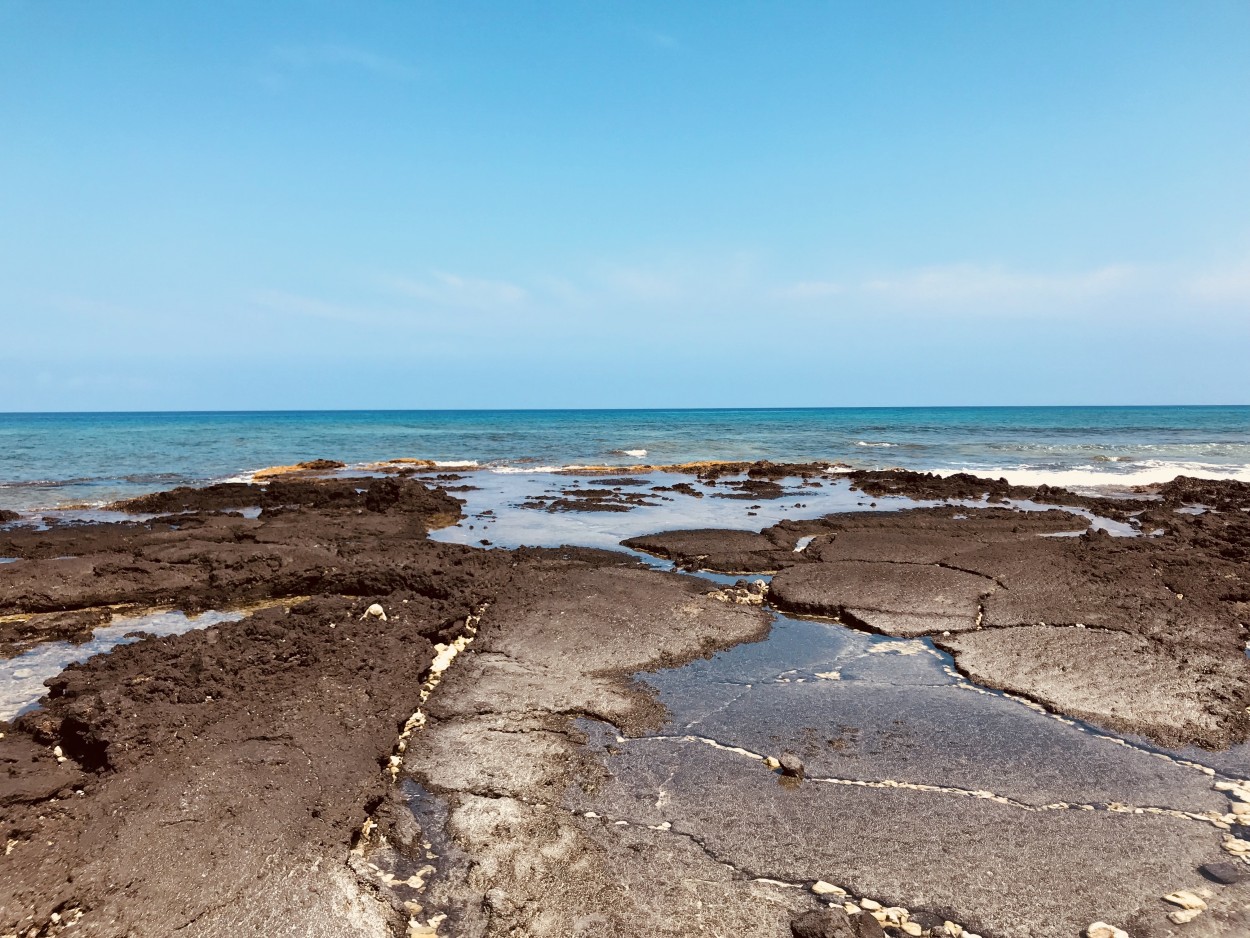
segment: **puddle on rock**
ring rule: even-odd
[[[1211,790],[1211,780],[1199,770],[1158,757],[1156,749],[1121,744],[1118,739],[1071,721],[1061,720],[1019,700],[980,688],[959,677],[950,658],[925,640],[896,639],[856,631],[836,623],[778,616],[769,637],[672,670],[639,675],[640,680],[656,688],[673,718],[658,736],[702,736],[764,756],[793,752],[804,761],[809,775],[845,780],[943,786],[989,792],[1032,805],[1055,803],[1166,805],[1190,811],[1224,810],[1227,800]],[[1246,750],[1221,754],[1225,772],[1242,777],[1250,773]],[[1210,764],[1211,753],[1185,753],[1186,757]]]
[[[820,479],[821,487],[804,487],[798,477],[780,480],[786,494],[774,499],[716,498],[732,491],[725,483],[744,480],[745,476],[725,476],[712,486],[686,473],[654,472],[632,477],[627,489],[595,475],[582,476],[537,472],[480,472],[474,476],[475,490],[457,493],[464,501],[465,518],[457,524],[430,532],[430,539],[472,545],[507,547],[571,545],[619,550],[621,540],[676,529],[715,528],[758,531],[784,520],[807,520],[843,512],[886,512],[929,507],[1008,508],[1029,512],[1056,509],[1089,519],[1093,527],[1116,536],[1137,536],[1140,532],[1130,524],[1103,518],[1088,510],[1021,500],[996,503],[968,500],[917,500],[902,496],[869,497],[851,488],[849,480],[827,475]],[[549,500],[570,489],[617,488],[663,501],[657,505],[637,505],[626,511],[547,511],[521,507],[537,498]],[[671,488],[681,483],[698,496]]]
[[[64,641],[44,642],[8,660],[0,660],[0,720],[9,720],[36,707],[40,698],[46,693],[45,681],[56,676],[72,663],[81,662],[147,636],[164,636],[181,634],[194,629],[202,629],[224,622],[239,621],[246,613],[209,611],[190,618],[177,610],[136,616],[116,617],[109,624],[95,629],[88,641],[77,644]]]

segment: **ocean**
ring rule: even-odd
[[[707,460],[825,461],[860,468],[901,468],[942,472],[967,471],[1026,484],[1050,483],[1085,490],[1162,482],[1181,474],[1250,481],[1250,406],[1200,407],[813,408],[798,409],[197,412],[0,414],[0,508],[19,511],[101,504],[169,487],[245,478],[256,469],[323,457],[354,464],[414,456],[498,472],[539,472],[576,465],[671,464]]]

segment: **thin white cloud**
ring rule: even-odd
[[[390,278],[387,285],[405,296],[423,300],[444,306],[491,312],[514,308],[525,301],[530,295],[525,288],[508,281],[473,278],[442,271],[432,271],[428,277],[422,280],[403,278]]]
[[[672,254],[640,262],[626,263],[600,263],[587,273],[587,288],[605,302],[624,301],[632,304],[662,306],[679,303],[684,305],[731,304],[752,295],[758,296],[763,290],[759,257],[753,252],[740,251],[729,253],[697,254]]]
[[[1001,267],[970,264],[957,264],[922,268],[864,281],[859,288],[865,294],[902,302],[921,304],[977,303],[985,301],[1018,303],[1033,300],[1084,300],[1110,295],[1142,284],[1140,269],[1127,265],[1111,265],[1077,273],[1037,273],[1016,271]]]
[[[357,47],[332,44],[280,46],[271,51],[270,58],[273,64],[291,69],[307,69],[321,67],[348,67],[361,69],[381,77],[400,80],[411,80],[418,77],[418,71],[406,63]]]
[[[115,323],[126,321],[138,321],[146,318],[144,313],[132,307],[92,298],[66,294],[50,294],[42,297],[42,305],[52,310],[91,319],[102,320]]]
[[[560,306],[575,308],[585,308],[591,301],[591,296],[584,288],[568,278],[548,276],[544,275],[535,278],[535,287],[540,291],[546,294]]]
[[[1250,303],[1250,255],[1239,263],[1224,267],[1209,270],[1195,277],[1189,284],[1189,292],[1200,300],[1217,303]]]
[[[630,299],[649,302],[677,300],[686,294],[685,286],[679,276],[660,271],[637,267],[615,267],[604,271],[601,279],[610,292],[622,295]]]
[[[844,284],[836,282],[811,280],[793,283],[779,289],[777,293],[781,298],[801,301],[806,300],[817,300],[846,294],[847,289]]]
[[[276,290],[261,290],[251,294],[249,298],[253,304],[264,309],[291,316],[336,322],[360,323],[374,321],[379,318],[376,314],[352,307],[344,306],[297,294]]]

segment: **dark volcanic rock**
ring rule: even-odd
[[[1228,480],[1210,480],[1179,476],[1156,489],[1158,493],[1169,506],[1197,504],[1223,511],[1234,511],[1250,506],[1250,483]]]
[[[624,546],[669,559],[686,569],[699,569],[730,573],[768,573],[805,560],[804,556],[793,551],[793,538],[788,545],[784,536],[775,539],[767,533],[713,529],[694,529],[667,532],[630,538],[622,542]]]
[[[846,912],[841,909],[826,909],[806,911],[791,920],[790,927],[793,938],[857,938],[858,934]]]
[[[411,479],[386,478],[372,481],[364,494],[364,506],[367,510],[381,513],[391,511],[422,515],[425,519],[427,528],[452,523],[459,518],[462,501],[446,494],[447,488],[432,488]]]
[[[1199,872],[1209,880],[1224,885],[1229,885],[1250,880],[1250,868],[1243,863],[1237,863],[1226,861],[1207,863],[1199,867]]]
[[[694,472],[701,480],[714,481],[725,477],[746,474],[749,479],[759,480],[778,481],[787,478],[799,478],[806,479],[823,475],[827,467],[826,463],[775,463],[767,461],[733,462],[696,463],[672,467],[675,471]]]
[[[59,613],[50,613],[12,621],[0,622],[0,657],[4,657],[7,651],[15,651],[12,645],[19,643],[61,640],[80,643],[89,639],[94,629],[109,622],[113,613],[107,609],[90,609]]]
[[[219,483],[199,488],[191,487],[180,487],[167,491],[150,494],[114,504],[111,508],[127,512],[156,514],[189,511],[210,511],[251,507],[261,505],[265,495],[265,486],[248,483]]]
[[[1250,732],[1250,665],[1244,653],[1250,616],[1250,567],[1239,558],[1250,548],[1250,516],[1241,510],[1242,488],[1226,483],[1181,486],[1176,491],[1235,508],[1196,515],[1155,508],[1145,514],[1147,531],[1157,518],[1170,526],[1164,537],[1114,537],[1089,528],[1087,519],[1064,511],[935,508],[883,513],[852,513],[805,521],[784,521],[760,533],[709,529],[667,532],[628,539],[626,546],[671,558],[682,567],[727,572],[775,572],[769,597],[781,610],[840,618],[849,624],[897,636],[932,635],[978,683],[1030,696],[1056,710],[1121,731],[1141,733],[1167,745],[1196,744],[1216,748],[1245,740]],[[793,549],[802,536],[812,540],[800,553]],[[1080,537],[1043,537],[1038,535],[1083,532]]]
[[[638,506],[653,507],[659,503],[648,499],[646,495],[638,492],[626,492],[605,488],[586,488],[570,487],[562,492],[560,496],[529,496],[525,502],[521,503],[521,508],[544,510],[550,512],[627,512]]]
[[[779,498],[786,494],[785,489],[778,483],[767,480],[749,478],[741,481],[736,480],[723,483],[726,487],[735,490],[728,493],[717,493],[713,496],[719,498],[748,500],[770,500]]]
[[[315,539],[351,548],[332,555],[340,573],[322,578],[330,589],[312,599],[261,610],[243,620],[175,637],[148,639],[70,667],[50,683],[44,708],[21,716],[0,738],[0,830],[14,859],[0,879],[0,933],[41,927],[56,909],[84,908],[83,934],[250,934],[274,931],[255,924],[280,915],[288,934],[390,934],[402,924],[355,885],[344,864],[361,823],[388,791],[389,778],[382,770],[400,729],[420,704],[421,677],[434,656],[433,642],[449,642],[476,604],[509,590],[528,596],[552,570],[622,563],[620,555],[578,550],[491,553],[425,541],[422,527],[387,521],[389,514],[332,516],[306,511],[269,521],[218,517],[218,524],[270,544],[282,536]],[[186,554],[201,573],[175,579],[155,568],[142,568],[172,599],[194,595],[211,542]],[[132,544],[146,538],[167,550],[200,534],[121,527]],[[358,596],[341,595],[333,587],[351,584],[401,585]],[[361,616],[373,600],[385,605],[387,622]],[[53,746],[69,760],[58,765]],[[284,895],[278,915],[273,896]]]
[[[885,938],[885,931],[879,922],[870,914],[866,912],[862,912],[853,917],[853,922],[856,938]]]
[[[626,555],[576,549],[485,551],[427,540],[427,528],[459,513],[457,501],[410,479],[278,479],[267,486],[171,497],[160,520],[0,531],[0,555],[24,558],[0,569],[0,615],[35,635],[84,631],[110,604],[164,604],[186,609],[278,601],[237,622],[172,638],[150,638],[71,668],[51,682],[43,708],[0,728],[0,832],[8,851],[0,878],[0,934],[56,933],[51,917],[81,908],[80,935],[395,935],[406,930],[415,896],[426,910],[447,910],[459,934],[577,935],[700,932],[782,937],[814,900],[756,876],[801,883],[822,874],[858,894],[945,911],[979,933],[1016,938],[1065,938],[1104,912],[1140,935],[1168,934],[1130,919],[1136,907],[1159,919],[1158,897],[1219,856],[1221,833],[1188,817],[1099,810],[1029,810],[1009,800],[962,797],[956,789],[1007,788],[1020,742],[1003,737],[1003,763],[952,767],[940,778],[890,755],[934,744],[925,722],[892,708],[890,734],[838,751],[795,721],[795,699],[815,699],[816,682],[765,683],[739,702],[751,715],[735,729],[733,706],[701,715],[707,738],[655,735],[669,715],[633,672],[678,665],[767,633],[766,610],[712,600],[705,581],[643,570]],[[973,592],[986,609],[984,626],[943,639],[965,671],[1109,724],[1212,745],[1245,737],[1246,665],[1242,648],[1250,591],[1240,545],[1245,521],[1232,488],[1201,493],[1213,512],[1178,516],[1165,500],[1198,494],[1189,487],[1154,504],[1143,517],[1168,532],[1154,539],[1038,538],[1036,534],[1085,526],[1071,516],[947,509],[783,523],[763,533],[680,532],[637,541],[698,566],[740,557],[789,567],[778,578],[826,595],[850,590],[876,628],[901,630],[914,609],[966,621]],[[906,780],[913,766],[926,786],[781,784],[748,755],[794,745],[817,778],[831,761],[857,759],[839,777]],[[487,604],[478,633],[427,701],[420,689],[436,647],[464,635],[465,615]],[[1244,934],[1245,883],[1220,887],[1199,924]],[[829,724],[854,722],[855,702],[885,691],[849,670]],[[423,837],[445,840],[426,894],[405,891]],[[782,729],[745,753],[713,745],[772,714]],[[404,751],[395,742],[420,706],[425,728]],[[870,914],[845,918],[855,936],[883,934]],[[1092,750],[1076,763],[1093,775],[1118,758]],[[975,696],[946,686],[914,690],[915,709],[942,693]],[[221,513],[242,499],[266,509],[259,519]],[[389,884],[369,871],[397,856],[401,875]],[[437,801],[447,822],[430,824],[416,809]],[[391,784],[393,754],[416,781]],[[360,617],[373,601],[385,606],[388,621]],[[366,818],[378,821],[383,836],[361,833]],[[1160,797],[1133,803],[1184,806]],[[1112,744],[1080,733],[1088,747]]]
[[[0,509],[0,524],[17,520],[21,517],[19,513],[3,509]]]
[[[854,488],[876,497],[898,495],[919,499],[985,499],[991,502],[1000,502],[1006,499],[1026,500],[1044,504],[1063,505],[1091,508],[1109,517],[1126,520],[1135,512],[1150,507],[1151,501],[1130,499],[1110,499],[1078,495],[1061,488],[1044,485],[1034,487],[1011,485],[1004,479],[993,480],[961,472],[944,476],[933,473],[923,473],[899,469],[885,470],[858,470],[844,474]]]

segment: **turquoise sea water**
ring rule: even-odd
[[[840,462],[857,467],[899,467],[946,472],[964,469],[1031,484],[1042,482],[1080,487],[1141,484],[1189,474],[1250,479],[1250,406],[1220,407],[880,408],[748,410],[378,411],[210,413],[0,414],[0,508],[23,510],[85,503],[98,504],[157,489],[238,477],[267,466],[324,457],[353,464],[404,456],[475,464],[496,471],[535,470],[581,464],[676,463],[712,459]]]

